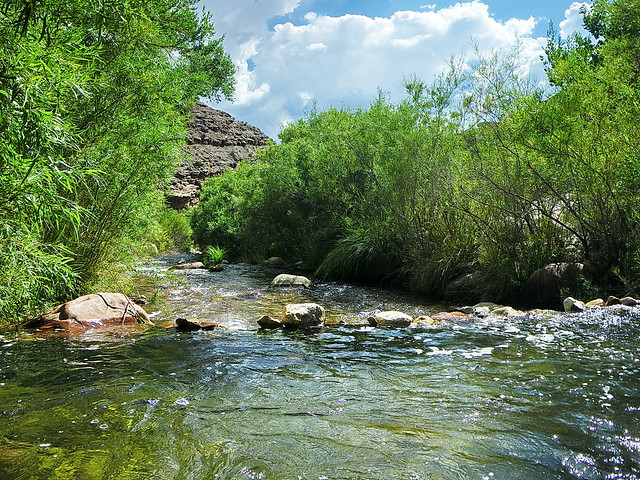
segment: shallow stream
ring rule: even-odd
[[[271,290],[266,287],[277,271],[264,267],[229,265],[223,272],[191,271],[166,272],[166,267],[177,258],[164,257],[140,267],[140,279],[149,297],[159,283],[162,302],[147,306],[157,324],[169,323],[178,316],[220,323],[228,329],[188,334],[158,327],[140,335],[87,335],[74,339],[6,331],[0,335],[0,479],[327,479],[640,479],[640,309],[623,307],[591,309],[588,314],[524,315],[508,319],[474,319],[458,323],[393,330],[336,325],[315,333],[257,331],[256,319],[265,314],[277,315],[285,303],[312,301],[324,305],[330,322],[358,323],[374,310],[401,310],[414,316],[438,312],[444,308],[398,292],[333,283],[319,284],[312,290]]]

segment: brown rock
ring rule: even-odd
[[[613,296],[609,296],[605,304],[605,306],[610,306],[619,305],[621,304],[621,300],[617,297]]]
[[[117,293],[97,293],[80,297],[59,306],[50,312],[28,322],[24,326],[28,328],[34,328],[42,330],[52,330],[71,332],[78,332],[90,329],[105,327],[113,327],[127,325],[151,324],[149,316],[142,308],[131,301],[127,296]]]
[[[270,316],[266,315],[261,317],[257,322],[261,329],[277,329],[285,327],[282,322]]]
[[[640,304],[640,301],[634,298],[630,297],[625,297],[620,299],[620,303],[625,306],[636,306]]]
[[[203,262],[193,262],[189,263],[183,263],[179,264],[169,267],[169,270],[179,270],[200,269],[205,269],[206,267]]]
[[[431,316],[432,320],[436,322],[441,322],[445,321],[453,322],[465,320],[469,319],[471,315],[460,312],[454,311],[452,312],[443,312],[437,313]]]
[[[184,318],[177,318],[175,324],[176,322],[176,329],[181,332],[190,332],[204,330],[212,330],[220,327],[217,323],[208,322],[190,321]]]

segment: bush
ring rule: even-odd
[[[221,248],[212,246],[207,246],[203,254],[203,262],[207,268],[213,268],[220,264],[224,259],[225,255],[225,251]]]

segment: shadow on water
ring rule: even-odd
[[[409,295],[339,284],[320,284],[312,291],[279,291],[266,288],[275,271],[259,267],[233,266],[222,272],[165,273],[166,259],[140,268],[142,274],[158,277],[167,300],[150,308],[159,323],[181,315],[221,323],[229,329],[188,335],[160,328],[135,337],[41,338],[33,335],[8,333],[0,337],[0,478],[119,479],[525,479],[572,478],[600,479],[640,477],[639,311],[631,308],[595,309],[582,315],[525,316],[504,320],[477,319],[457,324],[393,330],[337,326],[311,334],[298,332],[255,332],[255,319],[264,314],[275,313],[290,301],[315,301],[324,305],[335,320],[360,321],[372,310],[397,309],[416,315],[439,309]]]

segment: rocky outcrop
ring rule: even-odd
[[[97,293],[80,297],[58,306],[53,310],[25,324],[25,327],[49,331],[80,332],[95,328],[138,325],[144,323],[151,324],[150,319],[145,310],[123,294],[115,293]]]
[[[257,128],[245,123],[236,121],[232,116],[224,112],[213,109],[198,101],[192,110],[192,117],[188,127],[186,152],[185,159],[174,176],[167,199],[170,206],[178,210],[186,208],[197,203],[201,186],[207,178],[218,176],[228,169],[234,169],[241,160],[255,156],[258,149],[267,145],[270,138]]]

